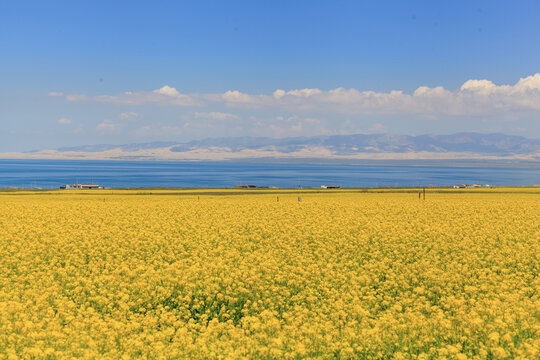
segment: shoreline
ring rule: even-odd
[[[425,189],[426,194],[512,194],[520,193],[523,194],[533,194],[540,195],[540,185],[533,185],[531,186],[502,186],[469,188],[437,187],[363,187],[332,189],[310,188],[279,188],[271,189],[267,188],[251,189],[217,188],[176,188],[154,187],[126,188],[92,189],[77,190],[51,189],[0,188],[0,195],[173,195],[184,196],[195,195],[200,196],[204,195],[209,196],[246,195],[272,195],[325,194],[389,194],[393,193],[410,194],[417,194]]]

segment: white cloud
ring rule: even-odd
[[[61,118],[57,121],[58,124],[67,125],[71,124],[74,122],[70,119],[68,119],[63,117]]]
[[[246,104],[260,103],[261,104],[269,97],[265,95],[252,95],[246,94],[236,90],[230,90],[225,92],[218,101],[221,100],[227,103],[231,103]]]
[[[521,91],[526,91],[530,90],[535,91],[539,91],[540,89],[540,73],[525,78],[521,78],[518,82],[514,87],[516,90]]]
[[[315,95],[321,94],[321,90],[317,89],[306,89],[296,90],[286,91],[279,89],[275,91],[274,90],[273,96],[274,98],[279,99],[285,96],[292,95],[292,96],[303,97],[309,97]]]
[[[203,119],[220,120],[239,120],[240,118],[236,115],[228,113],[218,112],[195,112],[194,115],[195,118]]]
[[[127,112],[124,112],[119,114],[119,118],[123,120],[131,120],[139,118],[140,116],[137,112],[131,111]]]
[[[167,85],[166,85],[159,89],[153,90],[154,93],[165,95],[172,97],[177,97],[181,95],[176,89]]]
[[[462,92],[465,91],[478,91],[486,93],[488,93],[496,89],[496,85],[492,82],[488,80],[468,80],[462,85],[460,89]]]
[[[105,132],[113,132],[119,129],[119,128],[118,124],[116,124],[109,120],[104,120],[104,121],[97,125],[96,128],[98,131]]]
[[[48,96],[55,97],[60,97],[64,95],[64,93],[60,92],[50,92],[49,91]]]

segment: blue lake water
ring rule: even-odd
[[[500,186],[523,186],[540,184],[540,167],[462,166],[420,165],[368,165],[324,164],[262,163],[246,162],[165,162],[123,161],[57,160],[0,160],[0,187],[24,187],[57,188],[61,185],[76,183],[96,183],[108,187],[213,187],[228,188],[240,184],[254,184],[258,186],[294,187],[319,187],[323,184],[335,184],[344,187],[413,186],[447,186],[464,183],[472,184],[476,183]]]

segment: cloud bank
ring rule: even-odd
[[[57,123],[63,125],[67,125],[72,124],[73,121],[70,119],[68,119],[63,117],[59,119],[58,118]]]
[[[272,107],[298,111],[307,110],[332,111],[340,113],[361,114],[408,114],[431,115],[480,115],[501,112],[540,111],[540,73],[537,74],[521,79],[514,85],[496,85],[488,80],[467,80],[457,91],[450,91],[440,86],[431,88],[426,86],[420,86],[411,95],[399,90],[393,90],[389,92],[361,91],[354,89],[347,89],[341,88],[325,91],[318,89],[306,89],[286,91],[278,89],[271,95],[252,95],[236,91],[228,91],[220,97],[226,105],[236,107],[250,107],[261,108]]]
[[[64,97],[69,101],[92,101],[133,105],[152,103],[162,105],[188,107],[201,107],[219,104],[232,108],[249,109],[272,109],[302,112],[311,112],[316,111],[349,114],[408,114],[429,116],[446,115],[488,115],[492,114],[540,111],[540,72],[521,79],[512,85],[496,85],[492,81],[472,79],[465,82],[459,89],[451,91],[440,86],[435,87],[419,86],[411,95],[399,90],[393,90],[388,92],[362,91],[352,88],[338,88],[330,90],[313,89],[276,90],[271,94],[250,94],[235,90],[229,90],[222,94],[182,94],[176,88],[166,85],[153,91],[127,92],[117,95],[104,95],[92,96],[77,94],[69,94]],[[235,115],[227,116],[211,112],[203,113],[212,118],[232,119]]]
[[[166,85],[161,88],[148,92],[143,91],[139,92],[126,92],[116,95],[106,95],[90,96],[82,94],[70,94],[66,95],[66,100],[73,102],[82,101],[92,101],[108,103],[113,103],[127,105],[139,105],[147,103],[154,103],[163,105],[186,106],[198,106],[203,105],[197,97],[179,93],[175,88]]]
[[[200,119],[222,120],[229,120],[231,119],[236,120],[240,119],[239,117],[233,114],[220,112],[196,112],[193,114],[195,118]]]

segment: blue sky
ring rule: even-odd
[[[468,131],[495,132],[540,137],[540,54],[540,1],[230,1],[137,1],[2,1],[0,5],[0,119],[3,130],[0,134],[0,152],[19,151],[85,144],[138,142],[200,139],[205,137],[249,135],[282,137],[287,136],[371,132],[410,134]]]

